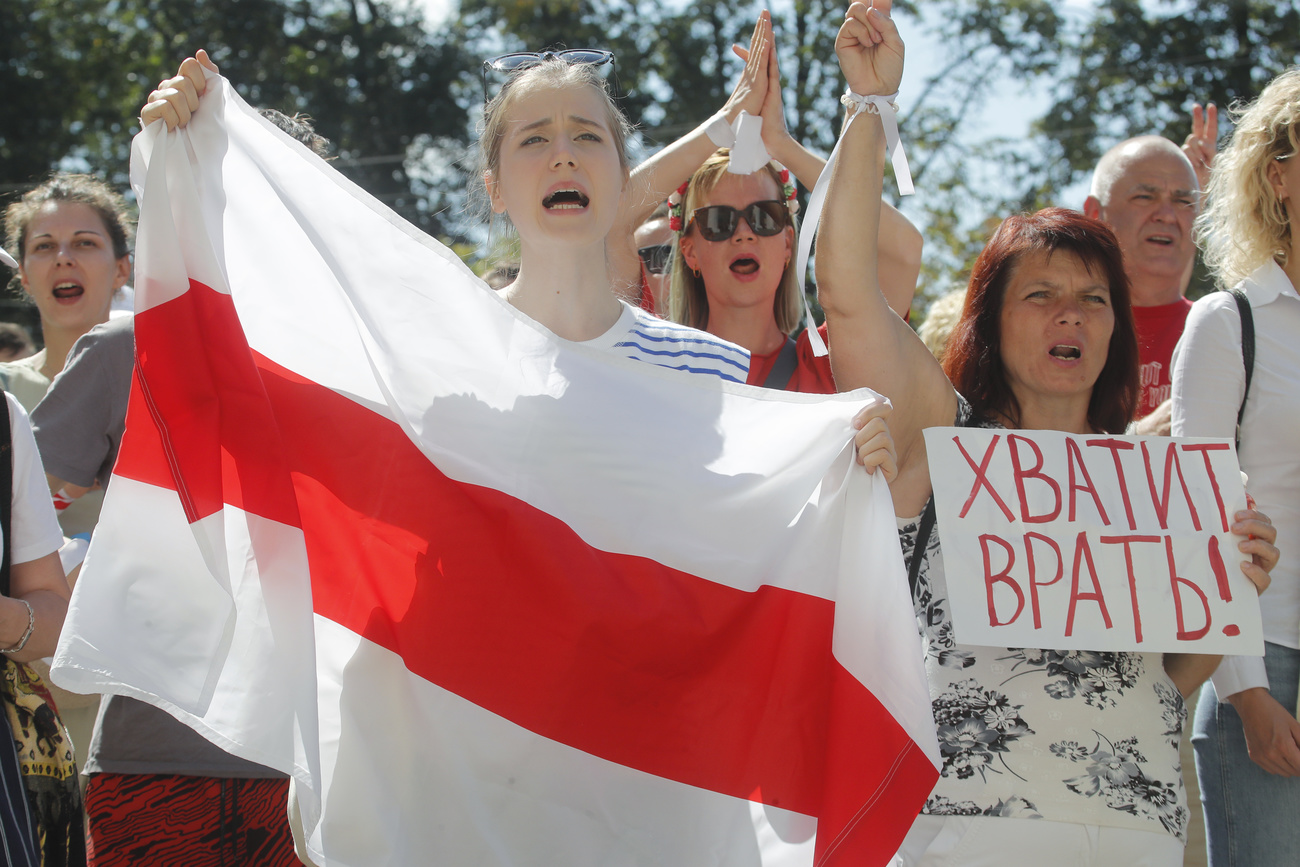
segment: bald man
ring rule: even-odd
[[[1177,145],[1159,136],[1144,136],[1124,141],[1107,152],[1098,163],[1084,208],[1085,215],[1105,222],[1114,230],[1123,251],[1125,269],[1130,281],[1139,346],[1142,385],[1137,418],[1148,417],[1169,400],[1171,386],[1170,360],[1192,303],[1183,296],[1190,278],[1196,251],[1192,230],[1199,192],[1198,176],[1190,160]],[[1159,417],[1149,419],[1152,434],[1161,426]],[[1161,413],[1167,434],[1168,412]]]
[[[1216,149],[1218,130],[1217,107],[1212,103],[1192,105],[1192,129],[1181,148],[1160,136],[1141,136],[1123,141],[1104,154],[1093,173],[1091,191],[1082,208],[1087,216],[1104,221],[1114,230],[1124,253],[1125,269],[1130,281],[1139,346],[1142,387],[1137,411],[1138,433],[1168,435],[1170,426],[1171,357],[1192,303],[1183,297],[1191,276],[1196,252],[1191,226],[1197,212],[1200,191],[1207,184]]]

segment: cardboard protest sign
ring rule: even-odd
[[[1233,443],[1219,439],[1073,435],[1055,431],[1019,431],[970,428],[933,428],[925,432],[956,640],[962,643],[988,646],[1262,655],[1263,649],[1258,598],[1254,586],[1240,571],[1239,538],[1228,533],[1235,512],[1247,506]]]

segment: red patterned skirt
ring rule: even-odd
[[[92,867],[132,867],[137,864],[157,867],[233,867],[240,864],[261,867],[298,867],[287,817],[288,780],[280,779],[239,779],[165,775],[97,773],[90,777],[85,804],[89,823],[88,864]]]

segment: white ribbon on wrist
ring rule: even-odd
[[[909,166],[901,142],[896,117],[897,107],[895,101],[898,95],[897,91],[889,96],[856,94],[849,87],[839,99],[855,116],[863,111],[880,116],[886,139],[886,153],[892,162],[900,195],[910,195],[915,192]]]
[[[828,350],[818,331],[805,290],[807,267],[833,169],[844,137],[850,125],[863,113],[877,114],[881,117],[886,139],[886,154],[891,157],[900,194],[909,196],[915,192],[908,164],[902,148],[895,113],[897,109],[894,102],[898,93],[888,96],[856,94],[849,88],[840,100],[847,107],[853,106],[839,138],[829,157],[809,198],[807,212],[799,239],[796,264],[796,274],[801,295],[805,301],[805,325],[814,354],[819,357],[828,355]]]
[[[734,123],[729,125],[721,112],[713,117],[705,128],[710,139],[718,148],[731,148],[727,172],[734,174],[748,175],[760,170],[772,160],[762,141],[762,118],[742,110]]]

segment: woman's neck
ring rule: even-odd
[[[73,345],[85,332],[81,331],[74,332],[42,321],[42,334],[45,344],[45,359],[40,369],[41,374],[51,380],[61,372],[64,366],[67,356]]]
[[[777,351],[784,343],[786,336],[777,326],[770,304],[742,307],[727,307],[711,304],[706,330],[710,333],[742,347],[756,355],[765,355]]]
[[[1020,415],[1018,422],[1014,427],[1027,430],[1054,430],[1077,434],[1091,434],[1097,432],[1088,421],[1088,413],[1090,393],[1081,401],[1076,394],[1059,398],[1036,396],[1031,399],[1023,399],[1018,396]],[[1003,418],[1003,422],[1011,421]]]
[[[530,249],[525,245],[521,252],[521,265],[517,279],[502,291],[506,299],[519,310],[565,340],[580,341],[593,339],[609,331],[623,311],[610,282],[603,243],[590,249],[578,250],[562,249],[543,251]]]

